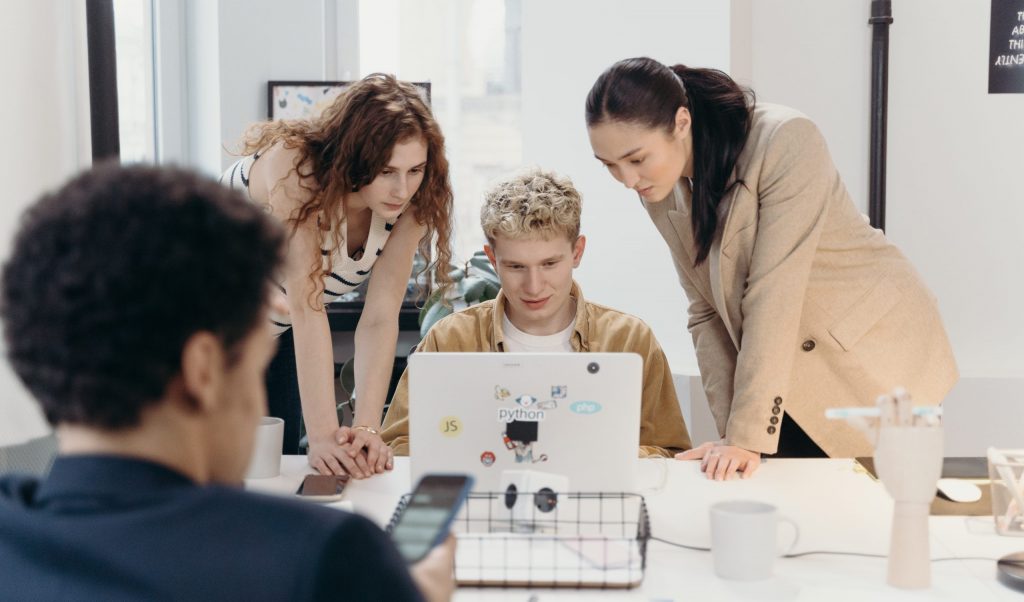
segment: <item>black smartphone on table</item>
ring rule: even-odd
[[[467,475],[428,474],[421,478],[411,494],[408,502],[390,529],[392,540],[407,563],[414,563],[422,559],[432,548],[441,543],[447,538],[451,524],[467,497],[472,487],[473,479]]]
[[[345,475],[329,475],[312,474],[306,475],[295,494],[310,501],[325,502],[331,502],[340,500],[349,477]]]

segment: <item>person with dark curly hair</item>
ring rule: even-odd
[[[299,453],[300,420],[306,425],[309,464],[318,471],[364,478],[392,469],[394,456],[378,434],[393,365],[399,314],[417,250],[434,260],[433,280],[443,288],[449,284],[452,195],[442,132],[415,86],[383,74],[373,74],[352,85],[316,118],[256,124],[244,141],[245,156],[226,170],[221,182],[243,190],[289,228],[287,259],[278,288],[287,300],[288,311],[270,315],[281,344],[267,377],[270,413],[285,420],[284,453]],[[340,427],[335,407],[333,346],[325,306],[369,278],[368,292],[355,334],[355,377],[358,400],[352,427]]]
[[[444,599],[452,592],[453,543],[438,547],[410,572],[389,539],[368,520],[353,514],[239,490],[253,448],[256,428],[266,409],[264,372],[276,348],[268,316],[272,275],[282,259],[285,234],[277,223],[238,193],[186,170],[106,165],[80,175],[27,209],[0,278],[0,314],[10,363],[56,430],[61,450],[46,478],[10,476],[0,479],[0,599],[36,600],[231,599]]]

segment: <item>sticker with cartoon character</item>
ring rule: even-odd
[[[546,454],[541,454],[535,459],[533,447],[538,440],[539,422],[533,421],[526,421],[514,420],[508,423],[502,437],[506,448],[514,452],[516,463],[533,463],[546,462],[548,458]]]
[[[490,451],[484,451],[480,457],[481,464],[485,467],[490,467],[495,463],[496,457],[494,453]]]

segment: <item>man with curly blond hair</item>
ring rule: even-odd
[[[643,357],[643,382],[639,455],[669,457],[692,446],[680,409],[667,359],[649,326],[636,317],[585,300],[572,274],[584,255],[586,238],[580,234],[581,196],[568,178],[540,169],[530,169],[497,184],[486,195],[480,221],[488,242],[483,248],[503,283],[496,299],[475,305],[449,316],[435,324],[417,347],[418,352],[633,352]],[[382,438],[399,455],[408,455],[408,370],[399,382],[383,426]]]

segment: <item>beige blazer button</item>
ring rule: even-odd
[[[772,414],[777,415],[781,412],[781,408],[778,406],[776,406],[772,408]]]
[[[813,350],[817,344],[812,340],[807,340],[802,343],[802,348],[805,352],[809,352]]]
[[[775,405],[779,406],[782,405],[782,398],[780,397],[776,397],[775,400]]]
[[[776,416],[772,416],[770,419],[770,423],[773,425],[778,424],[779,420],[780,419]]]
[[[767,433],[770,434],[770,435],[775,433],[776,431],[776,427],[774,426],[769,426],[767,429]]]

